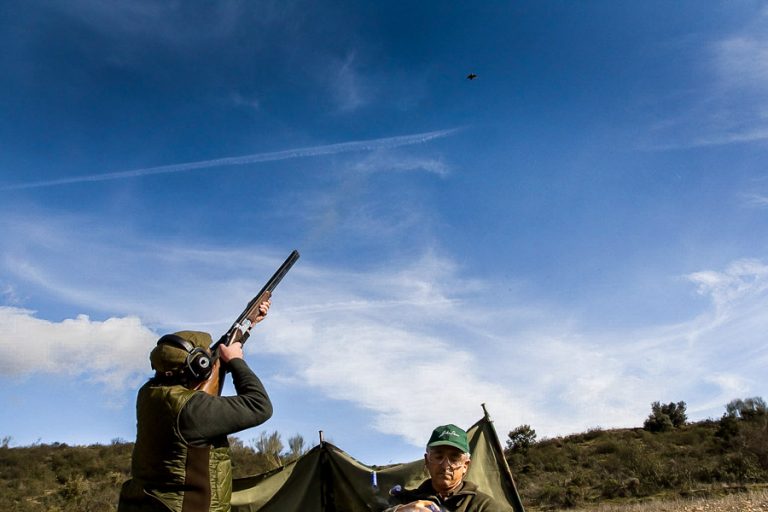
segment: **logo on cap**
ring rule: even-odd
[[[443,445],[456,447],[465,453],[469,453],[469,448],[467,434],[464,430],[453,424],[438,426],[434,430],[426,447],[440,446]]]

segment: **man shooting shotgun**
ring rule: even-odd
[[[214,345],[208,332],[182,331],[161,336],[149,357],[156,374],[137,393],[137,436],[132,457],[131,478],[122,486],[118,512],[229,512],[232,487],[232,472],[227,435],[264,423],[272,416],[272,405],[263,384],[244,361],[242,345],[249,337],[251,328],[265,317],[271,305],[272,292],[299,257],[299,253],[294,250],[260,292],[252,300],[226,333]],[[226,371],[232,373],[236,396],[220,396]]]

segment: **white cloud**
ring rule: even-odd
[[[378,288],[378,279],[362,280],[364,288],[338,290],[357,299],[333,297],[313,310],[302,309],[286,313],[266,349],[284,355],[294,368],[299,382],[336,399],[352,402],[375,413],[375,427],[384,432],[398,432],[417,445],[431,424],[441,421],[470,422],[477,417],[480,402],[487,402],[501,432],[522,423],[530,423],[543,435],[582,431],[593,426],[635,426],[642,423],[652,401],[686,401],[699,418],[716,413],[735,396],[760,394],[762,369],[767,355],[760,336],[768,325],[768,318],[758,306],[741,312],[735,305],[768,303],[761,281],[765,269],[756,261],[736,262],[722,274],[736,276],[735,293],[723,293],[724,278],[704,271],[690,276],[713,301],[711,309],[677,324],[652,326],[645,329],[610,333],[561,324],[557,311],[547,314],[535,310],[514,314],[517,304],[501,304],[490,312],[456,296],[448,290],[469,289],[468,297],[494,292],[481,282],[464,287],[457,268],[435,257],[425,259],[410,272],[382,276],[393,290],[405,291],[382,302],[367,300]],[[413,290],[423,290],[420,299],[410,302],[403,299],[416,296]],[[411,283],[410,275],[422,275],[423,283]],[[321,293],[309,287],[309,297]]]
[[[4,284],[0,283],[0,294],[2,297],[2,303],[9,305],[15,305],[20,304],[22,300],[17,294],[15,289],[13,285],[8,284]]]
[[[272,370],[281,385],[312,389],[330,398],[353,404],[372,413],[375,430],[398,434],[418,446],[433,424],[449,421],[468,425],[480,416],[480,403],[487,403],[500,433],[526,422],[544,436],[575,432],[596,426],[636,426],[642,422],[652,401],[686,401],[699,416],[716,415],[731,398],[766,394],[763,372],[768,360],[763,334],[768,331],[768,266],[758,260],[739,260],[722,270],[701,270],[687,278],[712,305],[674,324],[656,325],[648,318],[646,328],[607,332],[599,326],[582,326],[572,313],[551,304],[537,304],[529,294],[498,294],[508,283],[490,283],[461,277],[465,270],[434,249],[411,261],[361,272],[300,260],[278,289],[271,314],[260,331],[259,349],[281,362]],[[13,277],[15,289],[38,287],[89,314],[111,303],[110,319],[100,322],[81,316],[54,323],[19,307],[3,307],[0,336],[10,346],[33,339],[44,340],[35,354],[18,365],[2,367],[3,373],[82,372],[86,359],[93,379],[116,386],[138,372],[146,372],[147,354],[161,325],[168,328],[196,327],[214,333],[222,332],[251,296],[233,297],[230,290],[256,291],[263,280],[230,278],[262,267],[266,278],[285,256],[267,248],[211,249],[165,242],[163,252],[123,234],[116,249],[111,235],[60,224],[45,229],[32,225],[17,226],[19,232],[3,229],[7,244],[4,273]],[[89,270],[85,279],[71,263],[77,260]],[[125,273],[114,277],[115,264]],[[20,272],[19,260],[30,271]]]
[[[470,344],[465,346],[454,338],[460,331],[454,324],[461,316],[460,298],[446,294],[449,289],[472,291],[480,284],[456,278],[456,266],[431,252],[408,266],[368,273],[349,272],[336,268],[323,269],[301,260],[281,285],[270,320],[270,339],[259,347],[284,357],[286,365],[277,371],[299,385],[323,390],[330,397],[353,402],[376,413],[378,429],[400,432],[410,440],[422,439],[424,431],[439,415],[447,421],[475,421],[482,401],[498,404],[492,409],[497,416],[510,409],[515,397],[506,397],[503,386],[483,376],[482,362],[476,359]],[[242,257],[247,253],[266,252],[261,250],[224,252],[165,244],[162,252],[122,235],[118,252],[108,244],[114,238],[88,230],[93,239],[83,240],[82,231],[60,220],[47,228],[10,222],[5,227],[12,249],[5,254],[5,269],[24,286],[32,285],[86,311],[100,311],[106,304],[109,309],[137,314],[150,323],[181,328],[199,321],[214,333],[224,329],[243,305],[230,296],[232,289],[258,290],[259,283],[228,283],[226,275],[242,275],[244,269],[276,267],[275,258]],[[126,377],[146,366],[146,352],[156,335],[138,322],[125,329],[125,335],[134,334],[130,354],[119,354],[127,342],[99,346],[110,363],[94,366],[97,379]],[[121,325],[119,318],[100,323],[81,317],[56,323],[36,319],[28,312],[14,311],[13,320],[27,322],[26,332],[62,331],[56,342],[63,346],[69,337],[79,336],[86,348],[108,327]],[[19,372],[52,371],[49,357],[38,362],[30,361]],[[428,395],[440,393],[452,392],[450,410],[431,398],[429,408],[423,402]],[[87,269],[87,278],[71,265],[74,260]],[[83,356],[81,349],[72,349],[72,362]],[[461,376],[460,383],[450,381],[451,375]],[[417,413],[431,409],[431,418]],[[79,251],[82,246],[89,246],[87,255]],[[124,269],[118,276],[111,269]],[[11,329],[10,319],[2,328]]]
[[[496,405],[490,409],[497,415],[507,416],[514,413],[516,398],[507,394],[503,385],[485,373],[484,362],[474,353],[475,343],[463,343],[457,337],[462,330],[455,327],[462,310],[462,301],[445,294],[446,290],[454,286],[466,290],[478,286],[470,282],[463,286],[451,264],[433,255],[427,255],[411,267],[367,274],[353,274],[328,272],[315,282],[304,281],[300,286],[304,297],[323,297],[322,301],[291,306],[275,320],[269,340],[260,349],[284,356],[301,385],[317,390],[334,399],[351,402],[374,413],[376,430],[399,434],[417,445],[422,443],[424,434],[438,422],[457,422],[468,424],[477,419],[482,401]]]
[[[341,111],[346,112],[352,111],[365,105],[370,101],[370,92],[368,88],[363,85],[363,79],[356,67],[356,59],[354,53],[350,53],[342,60],[332,60],[329,64],[329,69],[324,70],[330,80],[329,85],[338,104]]]
[[[718,76],[723,86],[733,90],[750,91],[762,93],[768,93],[768,35],[762,26],[751,26],[743,33],[725,39],[716,43],[714,47],[715,63],[718,72]]]
[[[138,374],[146,374],[146,361],[147,347],[158,338],[156,334],[142,324],[137,317],[111,318],[104,321],[93,321],[83,314],[57,323],[37,318],[32,311],[10,307],[0,307],[0,337],[4,346],[3,350],[5,354],[13,353],[15,357],[5,357],[0,360],[0,376],[21,376],[39,373],[70,375],[86,375],[94,381],[105,384],[112,389],[118,389],[136,380]]]
[[[391,149],[371,151],[354,160],[334,169],[335,186],[316,191],[310,198],[301,198],[303,205],[301,210],[312,227],[311,240],[327,240],[332,236],[346,244],[371,243],[389,249],[402,245],[410,245],[417,239],[421,245],[428,245],[433,235],[434,215],[414,175],[422,173],[444,176],[449,173],[449,165],[438,156],[428,156]]]
[[[169,46],[182,48],[231,35],[235,28],[247,17],[248,21],[261,27],[269,20],[274,20],[279,10],[275,9],[278,2],[260,2],[258,10],[251,17],[250,8],[245,8],[238,2],[217,3],[205,6],[199,5],[192,8],[179,1],[156,2],[143,0],[79,0],[71,2],[53,4],[46,6],[52,10],[46,15],[59,14],[71,18],[78,24],[83,24],[96,31],[109,40],[120,42],[119,46],[123,48],[158,42]]]
[[[394,152],[373,152],[369,155],[355,164],[353,167],[355,171],[368,173],[383,172],[415,172],[420,171],[444,176],[448,175],[450,171],[450,167],[442,158],[436,157],[427,157],[392,153]]]
[[[694,272],[688,276],[689,280],[698,285],[698,293],[711,297],[715,305],[719,307],[734,305],[741,305],[746,298],[753,298],[758,299],[763,296],[768,288],[768,267],[760,261],[755,259],[743,259],[732,262],[724,271],[706,271]]]
[[[699,54],[693,62],[704,62],[707,80],[690,89],[686,88],[681,95],[673,94],[668,100],[661,99],[659,107],[665,120],[656,123],[656,137],[665,141],[649,144],[652,149],[661,150],[749,143],[761,143],[768,140],[768,120],[765,115],[768,110],[768,32],[765,21],[768,17],[762,8],[757,12],[745,12],[745,21],[740,29],[725,36],[694,47]],[[672,116],[669,112],[683,112]]]
[[[246,107],[247,109],[257,111],[261,109],[261,104],[258,98],[254,96],[247,96],[238,92],[233,92],[230,97],[232,102],[235,106],[242,107]]]
[[[768,208],[768,196],[760,193],[751,192],[743,195],[743,204],[745,207],[762,209],[764,208]]]

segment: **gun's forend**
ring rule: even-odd
[[[298,259],[301,256],[297,250],[293,250],[288,257],[267,282],[257,295],[251,300],[229,329],[215,344],[211,346],[211,350],[215,351],[221,343],[228,345],[233,342],[238,341],[244,343],[250,335],[250,331],[254,321],[259,314],[259,306],[264,302],[270,298],[273,291]]]

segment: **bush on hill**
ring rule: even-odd
[[[653,432],[662,432],[671,430],[683,426],[687,420],[686,409],[686,405],[683,401],[675,403],[663,404],[657,401],[651,404],[652,409],[651,413],[644,423],[644,429]]]

